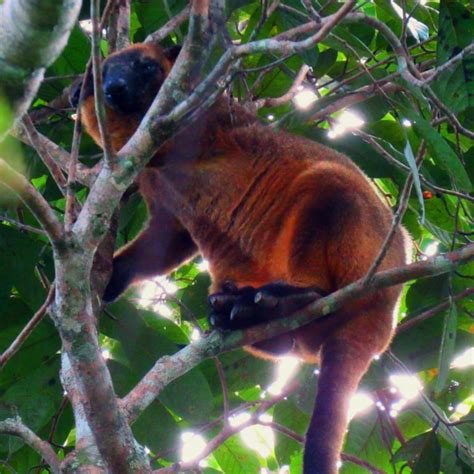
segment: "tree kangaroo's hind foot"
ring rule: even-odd
[[[225,283],[220,291],[209,296],[209,304],[211,309],[209,320],[211,326],[220,329],[241,329],[260,324],[266,321],[287,316],[325,295],[321,289],[296,287],[282,282],[275,282],[255,288],[249,285],[238,289],[233,283]]]

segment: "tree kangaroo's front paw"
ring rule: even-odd
[[[209,317],[209,322],[212,327],[223,329],[237,329],[257,324],[254,320],[254,312],[253,308],[256,289],[250,286],[248,286],[238,289],[234,286],[228,284],[223,286],[223,291],[210,295],[208,300],[211,310]]]
[[[279,282],[275,282],[257,288],[249,287],[239,288],[227,286],[222,291],[209,296],[209,302],[211,309],[209,320],[211,326],[223,329],[239,329],[259,324],[272,319],[284,317],[318,299],[326,293],[321,290],[314,288],[306,288],[298,287]]]

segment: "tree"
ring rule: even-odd
[[[2,472],[171,472],[191,470],[213,473],[301,472],[301,443],[311,410],[317,370],[301,366],[292,383],[271,385],[274,366],[243,353],[241,346],[326,314],[371,289],[407,281],[399,314],[397,333],[390,350],[378,359],[364,379],[355,403],[366,410],[352,419],[342,458],[342,473],[466,473],[474,468],[472,451],[473,359],[472,345],[474,300],[472,231],[474,163],[474,77],[473,8],[470,2],[327,2],[194,0],[189,7],[184,0],[158,2],[118,0],[82,2],[70,0],[61,2],[5,0],[0,21],[0,77],[1,135],[9,134],[0,145],[0,299],[2,308],[0,350],[0,459]],[[147,219],[144,204],[130,186],[155,149],[192,118],[210,106],[223,91],[256,112],[269,127],[284,128],[342,150],[362,168],[395,211],[394,227],[402,221],[415,242],[415,263],[389,272],[377,272],[377,261],[367,277],[274,324],[228,334],[207,331],[206,300],[208,277],[200,258],[163,278],[129,290],[119,301],[104,308],[99,299],[109,276],[114,240],[119,246],[134,237]],[[89,68],[99,84],[102,57],[130,42],[160,41],[167,46],[184,41],[183,51],[137,132],[118,154],[100,150],[81,132],[79,112],[70,109],[67,100],[70,82]],[[250,448],[238,434],[251,426],[252,444]],[[260,438],[268,448],[256,450]],[[181,453],[182,434],[188,451]],[[99,93],[96,108],[104,110]],[[287,359],[279,369],[293,365]]]

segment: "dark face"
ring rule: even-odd
[[[158,60],[145,54],[143,51],[134,50],[111,57],[104,63],[103,74],[103,89],[107,106],[117,111],[125,114],[138,113],[144,114],[155,97],[165,78],[165,73],[163,68]]]

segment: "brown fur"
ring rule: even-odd
[[[315,286],[332,292],[365,275],[379,252],[392,221],[392,214],[373,189],[364,175],[346,156],[315,142],[283,132],[276,132],[262,125],[242,108],[235,104],[235,123],[231,122],[227,102],[222,99],[192,126],[188,127],[157,153],[138,179],[140,190],[148,205],[150,218],[147,228],[133,241],[116,254],[114,262],[116,276],[133,269],[134,276],[128,283],[170,271],[198,252],[209,261],[214,291],[224,282],[231,281],[240,287],[250,285],[257,287],[273,281],[283,281],[296,286]],[[309,362],[321,361],[321,370],[315,410],[308,430],[303,471],[308,474],[334,474],[343,442],[349,401],[374,356],[386,350],[393,332],[393,316],[401,288],[392,286],[346,306],[336,314],[285,335],[247,349],[258,356],[271,357],[276,348],[292,347],[295,354]],[[118,150],[132,134],[142,117],[125,116],[108,109],[108,124],[114,147]],[[399,228],[380,270],[403,265],[407,259],[403,231]],[[89,133],[98,141],[98,135],[92,97],[88,97],[83,106],[84,122]],[[160,47],[136,45],[131,47],[144,53],[163,58]],[[170,62],[163,59],[166,71],[171,67]]]

